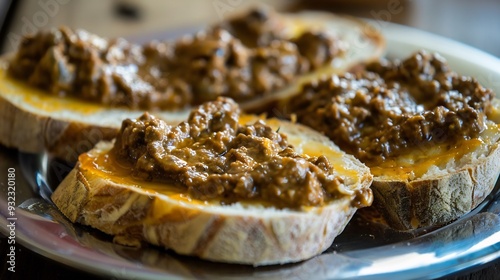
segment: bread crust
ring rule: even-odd
[[[375,177],[372,186],[374,201],[372,206],[380,213],[392,228],[400,230],[411,230],[445,224],[454,220],[471,211],[487,198],[495,186],[500,172],[500,145],[497,141],[490,149],[488,155],[466,165],[455,171],[451,171],[445,175],[434,177],[430,179],[419,179],[411,181],[406,181],[382,179]]]
[[[79,154],[90,150],[100,141],[112,140],[118,132],[122,121],[127,118],[134,118],[139,116],[144,112],[135,110],[119,109],[106,110],[105,108],[90,115],[86,113],[64,109],[52,112],[35,108],[29,104],[24,104],[21,98],[17,100],[9,100],[7,95],[0,91],[0,144],[12,148],[16,148],[23,152],[34,153],[48,152],[53,156],[71,163],[76,163]],[[158,112],[159,117],[166,120],[171,124],[176,124],[188,117],[189,109],[181,112]],[[4,80],[6,87],[15,87],[15,84],[8,80]]]
[[[64,215],[71,221],[91,226],[115,237],[116,242],[134,244],[139,240],[171,249],[180,254],[197,256],[204,259],[223,262],[258,265],[280,264],[304,260],[319,254],[330,247],[335,237],[342,231],[357,209],[354,202],[356,191],[368,191],[373,178],[368,168],[351,156],[343,154],[342,159],[357,174],[355,182],[348,186],[353,193],[320,207],[314,207],[301,210],[281,209],[256,205],[249,206],[235,205],[198,204],[174,199],[164,194],[154,192],[135,186],[113,181],[107,178],[100,177],[87,170],[78,163],[52,195],[52,200]],[[305,127],[283,122],[282,129],[292,134],[301,133],[300,137],[309,137],[335,148],[327,138]],[[89,153],[98,153],[110,148],[111,142],[101,142]]]
[[[9,147],[16,148],[24,152],[33,153],[48,152],[68,162],[75,162],[79,154],[92,148],[98,141],[105,140],[110,140],[115,137],[119,127],[113,127],[101,126],[75,121],[69,121],[28,111],[13,104],[0,95],[0,144]]]
[[[96,110],[105,112],[96,112],[93,116],[79,112],[73,108],[62,108],[56,112],[28,105],[12,99],[12,94],[3,91],[21,91],[20,87],[3,73],[0,80],[5,85],[0,88],[0,144],[26,152],[37,153],[48,151],[54,156],[72,163],[76,161],[78,154],[90,150],[99,140],[111,140],[119,130],[122,119],[139,117],[142,111],[101,107]],[[286,19],[292,22],[296,21],[313,22],[313,26],[317,28],[317,23],[322,22],[323,27],[331,30],[335,29],[348,28],[349,32],[338,30],[347,34],[356,33],[350,37],[356,38],[361,37],[365,39],[366,45],[358,45],[354,42],[350,42],[356,49],[350,50],[344,59],[329,71],[340,72],[344,71],[358,63],[377,59],[383,54],[385,43],[383,36],[372,28],[365,28],[368,23],[354,18],[337,16],[325,13],[317,13],[310,12],[293,15],[281,15]],[[242,109],[263,112],[267,106],[275,100],[298,92],[299,85],[305,79],[310,79],[315,75],[310,75],[306,77],[297,78],[297,81],[288,87],[264,98],[240,104]],[[186,119],[191,108],[180,111],[169,111],[154,112],[155,115],[172,124],[176,124]],[[6,71],[10,56],[0,57],[0,65],[2,72]]]

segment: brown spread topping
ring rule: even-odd
[[[255,9],[249,12],[247,16],[232,18],[227,20],[219,24],[220,27],[227,30],[236,37],[240,39],[243,44],[249,47],[254,48],[260,46],[268,46],[273,40],[282,39],[285,37],[284,31],[286,27],[276,14],[272,10],[262,7],[261,8]]]
[[[176,126],[170,126],[149,114],[145,114],[136,120],[127,120],[123,122],[121,130],[111,151],[120,163],[132,166],[133,175],[145,180],[152,180],[169,183],[186,189],[191,197],[203,200],[219,199],[224,203],[253,200],[265,202],[279,208],[287,207],[294,208],[305,206],[319,206],[332,199],[343,195],[339,190],[343,183],[342,179],[335,175],[333,167],[325,156],[313,157],[297,154],[287,140],[286,136],[272,129],[260,120],[250,125],[239,125],[240,109],[231,99],[220,98],[215,101],[206,103],[191,112],[188,120]]]
[[[129,108],[152,109],[180,109],[215,99],[219,96],[228,96],[240,102],[271,93],[285,86],[300,74],[306,73],[331,62],[333,58],[342,52],[337,40],[326,34],[318,32],[306,32],[296,38],[286,38],[282,32],[282,22],[276,14],[263,10],[255,10],[242,17],[229,20],[192,36],[188,36],[173,42],[152,42],[142,46],[133,44],[123,39],[107,40],[80,30],[74,31],[64,28],[48,32],[42,32],[24,38],[14,59],[10,64],[9,71],[15,77],[26,81],[31,85],[44,89],[57,96],[72,96],[109,106],[124,106]]]
[[[438,55],[421,51],[403,61],[390,62],[385,60],[367,65],[366,70],[360,73],[335,76],[305,85],[301,93],[290,102],[288,110],[296,114],[298,121],[325,133],[344,150],[354,155],[369,165],[373,166],[386,159],[396,157],[416,148],[423,149],[432,145],[444,143],[453,144],[461,140],[475,138],[486,128],[486,115],[491,109],[492,91],[484,88],[473,78],[458,75],[450,70],[446,61]]]

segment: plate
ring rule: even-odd
[[[10,230],[6,227],[9,217],[7,199],[7,173],[10,167],[15,169],[16,205],[16,241],[38,253],[61,263],[102,276],[139,279],[182,278],[190,277],[202,278],[233,279],[243,277],[253,279],[306,279],[311,277],[343,279],[350,278],[385,279],[391,276],[400,279],[435,278],[486,263],[500,257],[500,205],[499,182],[489,197],[472,212],[448,225],[434,230],[427,230],[411,233],[400,233],[368,225],[355,218],[336,240],[334,245],[321,255],[300,263],[277,266],[256,267],[208,262],[196,258],[177,255],[170,251],[154,247],[134,248],[113,244],[110,237],[88,227],[74,225],[65,219],[50,202],[49,195],[72,167],[44,155],[18,153],[14,150],[3,149],[0,153],[0,176],[1,180],[0,209],[1,231],[8,236]],[[381,28],[387,40],[387,57],[402,58],[420,49],[438,52],[446,58],[454,70],[462,74],[477,77],[482,84],[500,93],[500,60],[478,50],[442,37],[407,27],[384,22],[370,21],[373,26]]]

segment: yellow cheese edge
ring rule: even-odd
[[[491,122],[479,137],[468,140],[464,140],[452,145],[445,143],[428,147],[416,148],[413,153],[405,155],[393,160],[388,160],[376,166],[369,166],[372,174],[376,177],[381,176],[392,180],[409,181],[420,178],[426,174],[432,166],[437,166],[442,167],[452,160],[459,161],[465,156],[477,149],[478,146],[488,144],[492,142],[491,138],[496,135],[500,135],[500,125],[492,123]]]
[[[0,62],[0,94],[1,96],[15,105],[20,105],[47,113],[64,112],[69,111],[78,113],[84,115],[88,115],[107,109],[96,103],[92,103],[74,98],[70,97],[66,97],[62,98],[58,96],[52,95],[42,90],[33,87],[26,84],[26,82],[17,80],[9,76],[7,70],[8,64],[5,60]]]

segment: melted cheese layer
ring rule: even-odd
[[[372,174],[379,177],[388,178],[396,180],[407,181],[421,178],[429,171],[431,167],[438,167],[445,170],[447,164],[451,162],[459,162],[461,159],[477,150],[482,145],[491,145],[498,141],[500,133],[500,125],[492,123],[490,123],[485,131],[482,132],[479,138],[467,140],[451,145],[444,143],[440,145],[434,145],[431,147],[424,147],[417,149],[412,153],[392,160],[388,160],[376,166],[370,166]]]
[[[0,61],[0,95],[15,104],[22,104],[36,110],[51,113],[65,111],[69,111],[78,112],[79,114],[88,115],[101,111],[104,109],[101,105],[80,100],[70,97],[61,98],[61,97],[49,94],[45,91],[33,87],[26,84],[26,82],[16,80],[8,75],[7,70],[8,65],[6,61]]]

